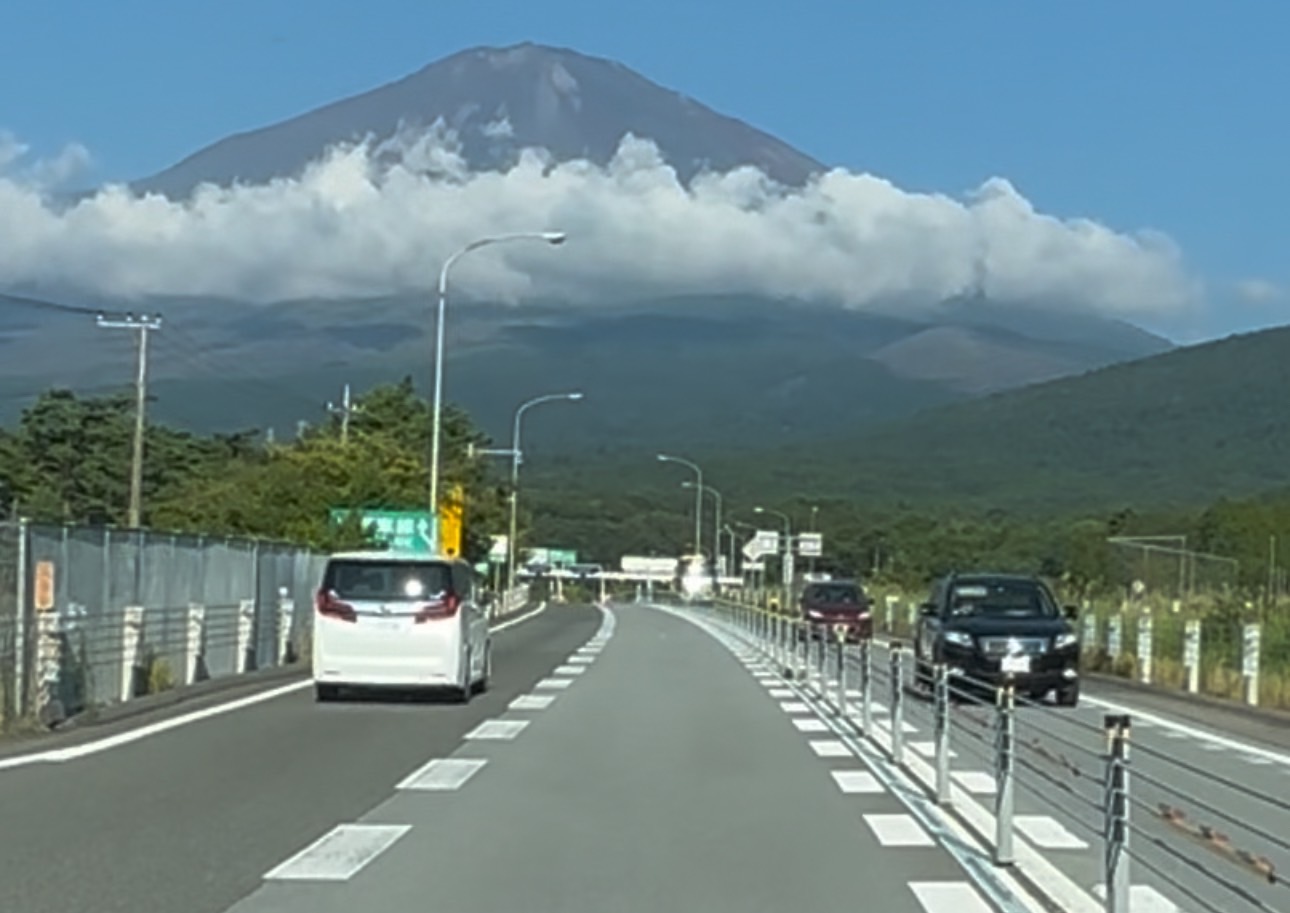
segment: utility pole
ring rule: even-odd
[[[326,405],[328,412],[341,416],[341,436],[342,444],[347,444],[349,439],[350,420],[352,415],[362,411],[362,407],[353,404],[351,398],[351,389],[349,384],[344,384],[342,403],[338,406],[330,402]]]
[[[142,315],[138,317],[128,314],[122,319],[109,319],[100,314],[97,318],[97,327],[105,329],[123,329],[137,333],[137,369],[135,387],[135,424],[133,442],[130,487],[130,499],[127,524],[130,529],[141,528],[142,475],[146,421],[148,333],[160,330],[162,322],[161,317]]]

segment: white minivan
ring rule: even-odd
[[[486,689],[491,673],[491,642],[486,607],[476,595],[475,571],[462,559],[385,551],[338,553],[329,558],[317,595],[312,656],[314,684],[318,701],[335,700],[342,688],[448,689],[458,701],[467,702],[474,692]]]

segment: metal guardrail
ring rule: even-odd
[[[20,522],[0,525],[0,727],[25,719],[57,720],[89,709],[196,682],[299,661],[310,654],[313,597],[325,557],[294,546],[259,540],[164,534],[149,531]]]
[[[1284,873],[1290,860],[1290,802],[1285,787],[1257,787],[1220,761],[1208,766],[1134,738],[1130,714],[1105,713],[1097,726],[1070,708],[1057,708],[1019,693],[1014,682],[990,683],[952,674],[945,664],[932,663],[930,681],[915,682],[911,649],[866,638],[853,646],[821,636],[805,622],[743,604],[717,602],[710,611],[741,634],[843,726],[874,747],[938,804],[955,815],[987,844],[995,866],[1017,866],[1043,855],[1017,838],[1018,802],[1044,809],[1076,831],[1096,857],[1101,887],[1083,897],[1107,913],[1128,913],[1137,878],[1144,873],[1186,908],[1221,913],[1290,910],[1290,883]],[[955,759],[989,769],[993,799],[985,802],[955,782]],[[905,737],[906,720],[920,714],[932,735],[931,751],[913,752]],[[1290,769],[1275,772],[1290,786]]]

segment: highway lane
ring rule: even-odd
[[[1014,894],[990,895],[842,742],[818,733],[823,724],[803,708],[775,697],[784,683],[693,622],[648,606],[615,606],[606,629],[528,697],[537,701],[498,715],[479,736],[453,752],[428,754],[421,777],[388,786],[391,796],[336,830],[321,829],[297,854],[264,859],[266,884],[228,913],[403,913],[424,908],[476,913],[522,910],[534,913],[658,913],[669,910],[740,913],[880,908],[885,913],[1020,913],[1027,909]]]
[[[387,796],[391,786],[434,754],[451,752],[475,725],[502,712],[512,698],[529,690],[597,629],[601,614],[592,607],[551,606],[543,613],[496,634],[493,689],[464,706],[406,701],[315,704],[311,690],[303,690],[76,760],[0,770],[0,908],[6,913],[217,913],[258,887],[269,860],[285,857],[338,822],[353,819]],[[81,742],[96,735],[87,731],[74,735]]]
[[[1216,707],[1189,708],[1188,719],[1175,721],[1169,714],[1169,699],[1096,683],[1086,683],[1086,699],[1075,709],[1025,703],[1017,713],[1018,831],[1085,891],[1097,891],[1102,878],[1103,714],[1122,707],[1134,718],[1131,785],[1134,855],[1140,859],[1131,876],[1141,902],[1161,911],[1217,909],[1290,909],[1290,890],[1284,884],[1270,884],[1245,866],[1190,838],[1158,816],[1162,803],[1184,812],[1191,823],[1210,826],[1225,834],[1234,848],[1272,860],[1281,873],[1290,868],[1290,855],[1283,844],[1290,839],[1290,755],[1253,739],[1246,740],[1224,732],[1225,726],[1244,730],[1256,724]],[[993,709],[968,702],[953,707],[952,768],[957,782],[989,809],[993,802]],[[909,751],[930,761],[933,727],[930,701],[907,690],[904,730]],[[876,699],[886,713],[890,691],[886,649],[875,649]],[[859,656],[852,650],[848,657],[852,683],[858,681]]]

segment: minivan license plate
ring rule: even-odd
[[[1029,673],[1031,669],[1031,657],[1022,655],[1024,656],[1006,656],[1001,659],[1001,672],[1008,673],[1020,674]]]

